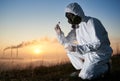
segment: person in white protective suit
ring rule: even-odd
[[[68,20],[68,24],[69,22],[72,26],[72,30],[68,34],[66,37],[58,24],[57,24],[55,28],[59,42],[64,46],[67,51],[67,55],[70,60],[70,61],[76,70],[80,70],[79,74],[78,72],[78,77],[82,77],[80,78],[89,80],[94,79],[101,76],[102,75],[107,72],[108,72],[109,68],[109,61],[111,57],[112,53],[112,48],[110,47],[110,43],[107,32],[99,20],[95,18],[86,16],[85,15],[82,9],[78,3],[71,3],[66,7],[65,12],[65,14]],[[75,43],[76,40],[79,43]]]

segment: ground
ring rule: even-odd
[[[69,63],[60,63],[60,64],[48,67],[42,66],[37,67],[33,69],[31,66],[25,69],[20,70],[19,68],[19,70],[15,69],[7,71],[1,71],[0,74],[0,81],[83,81],[79,78],[73,78],[69,77],[70,73],[72,73],[74,70],[75,72],[75,70],[71,64]],[[113,56],[112,59],[112,67],[111,74],[105,78],[101,78],[95,81],[120,81],[120,75],[119,77],[120,71],[120,57],[118,54],[117,56]]]

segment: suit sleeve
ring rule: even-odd
[[[62,31],[59,35],[57,33],[57,37],[59,41],[63,46],[72,44],[75,39],[76,41],[75,30],[71,30],[66,37]]]

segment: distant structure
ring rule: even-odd
[[[18,46],[16,49],[16,59],[18,56]]]
[[[10,50],[10,56],[12,59],[13,55],[13,49],[14,49],[11,45]],[[16,47],[16,51],[15,55],[16,53],[16,58],[17,58],[19,53],[18,52],[18,47]],[[5,54],[6,50],[7,49],[3,50],[3,57]]]
[[[12,46],[11,48],[11,59],[12,57]]]
[[[5,50],[3,50],[3,55],[5,55]]]

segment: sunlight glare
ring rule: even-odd
[[[38,48],[37,48],[35,49],[34,50],[35,54],[40,54],[41,52],[42,51]]]

